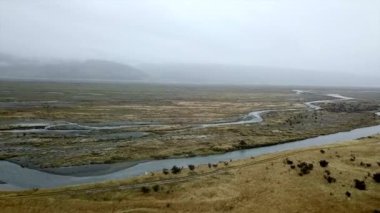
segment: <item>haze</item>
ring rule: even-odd
[[[225,0],[211,1],[171,1],[167,0],[117,1],[52,1],[2,0],[0,4],[0,52],[20,57],[48,60],[76,60],[99,59],[119,62],[137,67],[160,78],[158,71],[169,65],[174,64],[179,73],[206,72],[208,70],[179,69],[178,64],[196,66],[203,65],[244,66],[246,74],[250,72],[246,67],[259,67],[280,68],[270,73],[287,75],[298,74],[317,76],[321,73],[330,74],[335,77],[327,84],[334,85],[335,80],[339,80],[338,85],[364,85],[376,86],[380,79],[380,0],[353,1],[349,0],[309,1],[285,0],[273,0],[229,1]],[[351,77],[361,76],[357,80],[343,83],[338,79],[341,74]],[[231,68],[220,82],[226,83],[236,69]],[[302,84],[302,80],[293,81],[287,83]],[[322,84],[326,81],[321,79],[313,84]],[[171,73],[176,72],[172,65]],[[258,83],[266,83],[265,79]],[[253,68],[251,74],[256,74]]]

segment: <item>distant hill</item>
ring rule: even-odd
[[[347,72],[308,70],[285,68],[266,67],[256,66],[231,65],[213,64],[175,64],[141,64],[137,67],[143,70],[147,73],[152,81],[172,83],[185,83],[208,84],[224,84],[247,85],[293,85],[316,86],[362,86],[379,87],[380,75],[373,76],[363,75],[359,72],[353,73]]]
[[[147,77],[144,72],[131,66],[115,62],[102,60],[73,61],[55,62],[42,62],[26,59],[17,58],[4,54],[0,54],[0,79],[23,79],[38,80],[81,81],[129,81],[142,80]]]
[[[379,87],[380,78],[380,74],[375,74],[371,76],[363,75],[359,72],[352,73],[347,72],[308,70],[268,67],[235,65],[211,64],[181,64],[177,63],[159,64],[140,64],[134,67],[121,63],[103,60],[69,61],[40,61],[16,57],[0,53],[0,79],[44,80],[65,81],[105,81],[126,82],[135,81],[149,83],[168,83],[201,84],[223,84],[246,85],[288,85],[311,86],[354,86]]]

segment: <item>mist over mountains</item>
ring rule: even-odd
[[[356,73],[342,72],[335,72],[282,68],[255,66],[231,65],[209,64],[143,64],[138,67],[148,73],[151,79],[162,82],[181,83],[212,84],[256,85],[289,85],[312,86],[350,86],[379,87],[380,75],[375,76],[361,75],[360,72]]]
[[[71,61],[54,61],[44,62],[27,59],[20,59],[4,54],[0,54],[0,79],[12,79],[35,80],[73,81],[125,81],[142,80],[146,78],[146,74],[137,68],[120,63],[110,61],[102,60]]]
[[[179,64],[172,63],[168,64],[146,63],[133,66],[117,62],[102,60],[68,61],[45,61],[20,58],[4,54],[0,54],[0,79],[63,81],[74,81],[78,82],[97,81],[132,82],[157,83],[200,84],[222,84],[245,85],[289,85],[312,86],[354,86],[379,87],[380,75],[375,76],[361,75],[359,73],[347,73],[307,70],[263,67],[259,66],[228,65],[216,64]]]

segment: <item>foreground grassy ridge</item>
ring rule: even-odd
[[[312,88],[318,94],[295,95],[291,88],[279,87],[178,86],[172,85],[130,84],[103,84],[8,82],[0,82],[0,128],[7,129],[12,123],[54,121],[66,121],[89,125],[111,125],[128,121],[137,121],[161,123],[167,125],[95,131],[63,135],[59,134],[21,133],[0,133],[0,158],[14,161],[25,166],[46,168],[50,167],[117,162],[144,159],[202,155],[273,144],[302,139],[380,123],[380,116],[374,116],[373,110],[377,108],[380,98],[380,93],[359,92],[347,89],[337,89],[324,90]],[[203,129],[192,128],[195,124],[237,119],[253,110],[272,109],[287,109],[289,108],[298,109],[294,111],[271,112],[265,115],[265,122],[260,124],[225,126]],[[321,94],[338,93],[345,95],[352,95],[358,99],[359,104],[342,102],[343,106],[327,106],[327,110],[316,112],[306,110],[302,102],[329,98]],[[129,131],[148,132],[148,136],[137,138],[128,137]]]
[[[376,183],[372,177],[373,173],[380,172],[380,161],[378,153],[380,152],[380,135],[341,144],[291,151],[262,156],[257,158],[231,162],[227,166],[220,162],[217,167],[210,168],[206,165],[200,166],[191,171],[185,169],[178,175],[173,174],[165,175],[159,172],[124,181],[60,189],[0,193],[0,206],[3,212],[106,212],[372,212],[380,207],[380,183]],[[300,176],[300,168],[292,169],[286,160],[293,161],[293,166],[303,161],[314,165],[313,169],[307,174]],[[354,179],[363,180],[366,185],[366,190],[359,190],[354,187]],[[325,177],[328,171],[330,177],[336,178],[336,182],[329,183]],[[323,168],[318,163],[322,160],[328,161],[328,166]]]

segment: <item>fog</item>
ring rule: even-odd
[[[136,67],[150,76],[149,80],[195,83],[200,81],[196,78],[183,78],[183,76],[213,76],[201,78],[204,83],[236,83],[240,82],[258,84],[301,84],[306,81],[322,85],[344,85],[377,86],[380,81],[380,1],[376,0],[248,0],[194,0],[190,1],[150,0],[131,1],[111,0],[84,0],[80,1],[68,0],[64,1],[54,0],[1,0],[0,5],[0,52],[22,58],[35,59],[42,61],[65,61],[97,59],[117,62]],[[0,62],[0,70],[8,62]],[[260,80],[246,80],[259,76]],[[283,83],[280,76],[286,76]],[[218,72],[225,73],[218,76]]]

